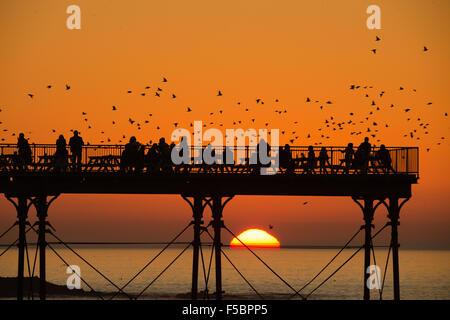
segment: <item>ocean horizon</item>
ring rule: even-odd
[[[426,250],[400,249],[400,277],[401,299],[446,300],[450,298],[450,250],[440,249]],[[189,299],[192,277],[192,248],[188,248],[158,279],[158,275],[186,248],[187,243],[174,245],[165,251],[143,272],[123,290],[133,296],[140,294],[142,299]],[[143,267],[161,251],[163,245],[101,245],[91,246],[76,244],[71,246],[84,258],[104,274],[118,287],[122,287]],[[302,248],[289,246],[278,249],[254,249],[253,251],[292,287],[298,290],[310,281],[339,251],[339,247],[321,246],[303,246]],[[285,284],[250,252],[245,249],[236,250],[225,246],[222,250],[239,271],[264,299],[300,299],[299,295],[293,297],[294,291]],[[361,300],[363,295],[363,250],[361,250],[333,276],[310,295],[307,299],[316,300]],[[258,295],[243,279],[223,254],[222,259],[222,276],[224,299],[260,299]],[[58,244],[51,245],[68,264],[79,266],[82,278],[95,290],[106,294],[115,293],[117,289],[68,249]],[[385,275],[386,259],[389,248],[375,247],[376,264],[380,269],[380,285],[384,281],[382,298],[388,300],[393,299],[392,276],[392,254]],[[47,281],[54,284],[65,286],[70,274],[66,273],[67,266],[48,248],[47,253]],[[359,248],[355,246],[345,250],[310,284],[300,292],[303,296],[307,296],[350,257]],[[0,277],[17,277],[17,248],[13,247],[0,260]],[[206,288],[204,270],[207,278],[209,262],[211,257],[211,246],[205,246],[202,251],[203,263],[200,254],[199,271],[199,299],[208,298],[203,294]],[[211,295],[215,290],[215,273],[213,256],[208,279],[208,291]],[[49,299],[97,299],[95,296],[50,296]],[[35,246],[29,245],[30,270],[33,269]],[[371,289],[371,299],[380,299],[380,289]],[[34,275],[39,277],[39,264],[37,260]],[[82,290],[91,291],[86,284],[82,283]],[[25,260],[25,276],[28,276],[28,264]]]

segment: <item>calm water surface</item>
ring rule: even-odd
[[[450,251],[400,250],[400,278],[402,299],[450,299]],[[338,249],[279,249],[263,250],[254,250],[263,260],[292,286],[299,289],[311,279],[337,253]],[[127,247],[89,248],[80,246],[75,250],[119,286],[123,285],[159,252],[161,248],[131,248]],[[273,299],[286,299],[293,291],[289,288],[248,251],[244,249],[234,249],[224,248],[225,253],[240,271],[264,298]],[[356,256],[325,284],[311,295],[309,299],[361,299],[363,279],[363,254],[361,250]],[[152,299],[165,299],[176,298],[178,294],[188,293],[191,285],[192,259],[192,249],[188,249],[166,272],[145,291],[143,298]],[[167,250],[124,290],[135,295],[140,292],[182,251],[183,246],[176,246]],[[254,299],[258,297],[223,256],[223,288],[228,298]],[[115,292],[115,288],[67,249],[55,246],[58,252],[68,263],[80,266],[82,277],[96,290],[104,292]],[[65,285],[67,277],[66,267],[52,251],[47,250],[47,280],[56,284]],[[17,249],[12,249],[0,258],[0,276],[17,276]],[[309,293],[348,258],[355,249],[344,250],[339,258],[335,261],[310,285],[301,292],[305,295]],[[392,300],[392,265],[390,262],[386,276],[383,298]],[[376,249],[376,261],[383,275],[387,254],[387,249]],[[214,262],[213,258],[208,288],[210,292],[215,292]],[[200,259],[199,290],[204,290],[205,284],[202,263]],[[210,248],[203,248],[206,272],[207,274],[210,256]],[[379,290],[372,290],[372,298],[379,298]],[[34,250],[29,250],[30,259],[34,259]],[[89,290],[85,284],[82,289]]]

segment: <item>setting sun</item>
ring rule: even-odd
[[[280,243],[274,236],[263,230],[259,229],[249,229],[237,235],[237,238],[233,238],[230,244],[230,248],[234,249],[237,248],[246,248],[239,240],[241,240],[244,244],[250,248],[262,249],[263,248],[280,248]]]

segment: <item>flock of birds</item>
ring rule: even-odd
[[[310,132],[302,132],[301,128],[294,130],[282,130],[280,139],[290,143],[322,145],[324,140],[330,139],[331,135],[344,130],[349,136],[357,136],[361,135],[368,136],[377,143],[381,143],[380,135],[382,130],[391,126],[387,121],[376,120],[377,115],[383,116],[383,111],[400,109],[407,121],[411,124],[410,128],[403,133],[403,137],[414,140],[421,140],[422,137],[430,135],[431,123],[420,116],[421,109],[417,110],[417,107],[404,107],[383,101],[386,91],[376,88],[371,85],[352,84],[347,88],[357,94],[361,93],[363,99],[367,100],[368,108],[357,111],[347,112],[346,116],[333,114],[333,101],[316,99],[306,96],[304,102],[309,105],[317,106],[317,110],[322,112],[326,115],[316,133]],[[255,125],[256,115],[262,106],[275,105],[273,112],[279,116],[285,115],[292,110],[285,106],[280,105],[280,98],[275,98],[269,102],[257,96],[253,102],[259,109],[246,106],[240,101],[236,101],[236,105],[244,116],[231,121],[233,126],[244,127],[244,124]],[[161,83],[154,88],[148,85],[143,86],[143,90],[138,91],[132,90],[124,90],[127,95],[153,96],[160,99],[162,98],[177,99],[177,94],[168,91],[165,86],[168,82],[167,77],[162,77]],[[222,128],[224,124],[220,118],[225,112],[223,107],[208,113],[211,120],[202,127],[217,125]],[[127,121],[134,129],[142,130],[144,125],[154,124],[151,120],[153,113],[148,113],[148,118],[139,121],[128,115]],[[104,130],[100,130],[101,138],[99,142],[111,144],[118,143],[127,143],[127,135],[123,134],[117,142],[108,136]],[[86,130],[95,130],[93,124],[88,118],[88,112],[82,110],[80,114]],[[417,93],[416,89],[411,89],[399,86],[397,92],[408,92]],[[194,107],[186,106],[184,111],[188,114],[194,113]],[[112,105],[109,110],[114,114],[120,109],[117,105]],[[442,136],[437,138],[436,144],[440,145],[447,137]],[[181,127],[181,120],[172,123],[174,129]],[[36,93],[27,93],[28,99],[36,99]],[[217,90],[216,96],[220,98],[224,96],[223,90]],[[269,130],[270,120],[260,123]],[[71,85],[65,83],[65,91],[71,91]],[[292,121],[291,125],[295,127],[300,125],[299,121]],[[111,120],[113,126],[117,125],[119,119]],[[160,124],[155,124],[153,129],[161,130]],[[48,84],[45,89],[54,89],[54,85]],[[423,107],[430,107],[433,103],[429,101]],[[3,134],[7,134],[8,129],[0,129]],[[303,142],[301,135],[305,139],[316,142]],[[378,49],[374,48],[370,51],[375,55]],[[51,129],[51,133],[59,134],[56,129]],[[442,116],[445,120],[448,116],[446,111]],[[381,41],[380,37],[376,36],[375,42]],[[183,125],[193,126],[192,121]],[[428,48],[424,46],[422,51],[427,52]],[[426,152],[430,151],[430,146],[426,146]],[[309,201],[303,201],[302,205],[307,205]],[[0,141],[6,141],[4,135]],[[273,229],[273,225],[268,225],[269,229]],[[236,111],[225,110],[227,113]],[[10,136],[16,136],[15,132]],[[0,107],[0,117],[2,111]],[[4,124],[0,120],[0,125]],[[33,133],[28,130],[28,134]]]
[[[300,128],[292,130],[280,130],[280,139],[291,144],[326,145],[325,141],[338,132],[344,132],[351,136],[368,135],[374,143],[380,143],[382,130],[391,126],[385,118],[379,122],[378,118],[383,118],[383,111],[401,109],[407,122],[411,123],[410,129],[403,133],[403,137],[415,140],[421,140],[421,138],[430,134],[431,123],[422,118],[416,107],[403,107],[382,101],[387,91],[375,88],[371,85],[351,84],[348,89],[356,93],[361,93],[363,98],[367,100],[368,108],[361,109],[357,112],[353,111],[343,116],[342,111],[335,113],[339,109],[333,108],[334,102],[330,100],[313,99],[312,97],[305,97],[305,104],[317,106],[317,111],[323,112],[325,116],[322,123],[317,128],[317,132],[303,132]],[[280,104],[280,98],[275,98],[269,102],[257,96],[254,101],[254,106],[245,106],[240,101],[236,101],[236,105],[243,116],[231,121],[226,127],[237,126],[244,129],[246,124],[255,127],[256,116],[263,106],[274,105],[273,111],[275,115],[282,116],[292,112],[296,116],[292,109]],[[167,98],[172,100],[177,99],[177,95],[167,89],[168,78],[162,77],[161,83],[155,86],[144,85],[142,90],[123,90],[126,95],[154,96],[159,99]],[[138,131],[143,129],[144,125],[153,126],[156,131],[161,130],[162,123],[152,122],[153,113],[148,113],[147,118],[138,120],[131,116],[127,116],[129,125]],[[203,120],[203,127],[214,126],[223,127],[224,123],[220,117],[225,113],[235,113],[235,110],[219,108],[209,113],[210,120]],[[120,138],[115,140],[108,133],[117,134],[117,128],[110,131],[99,130],[101,144],[121,144],[126,143],[128,138],[126,134],[122,134]],[[80,115],[85,127],[80,132],[87,130],[96,131],[93,123],[88,117],[88,112],[81,110]],[[185,119],[172,122],[173,130],[181,130],[180,127],[193,127],[193,122],[188,122],[187,115],[179,117]],[[112,118],[110,123],[115,126],[124,119],[120,120],[115,115],[120,108],[116,105],[111,105],[110,110]],[[268,119],[262,122],[258,120],[258,125],[268,129],[279,126],[273,125]],[[416,92],[416,90],[399,86],[398,92]],[[190,106],[185,106],[185,113],[190,114],[194,112],[194,108]],[[299,121],[294,121],[287,127],[294,128],[300,125]],[[216,96],[220,99],[225,95],[221,90],[217,90]],[[36,93],[27,93],[29,99],[37,99]],[[71,91],[71,85],[65,83],[65,91]],[[441,144],[445,137],[438,137],[437,145]],[[53,84],[47,84],[46,89],[50,90],[54,89]],[[433,103],[428,101],[424,107],[430,107]],[[51,129],[51,133],[59,134],[56,129]],[[283,124],[290,119],[282,118]],[[381,38],[377,36],[375,41],[381,41]],[[4,135],[9,129],[2,129]],[[448,117],[447,113],[443,113],[443,118]],[[256,134],[249,140],[257,139]],[[6,141],[6,137],[2,137],[0,141]],[[424,47],[423,51],[428,51],[428,47]],[[268,117],[272,120],[277,120],[273,117]],[[430,146],[425,149],[430,152]],[[376,53],[376,49],[372,49],[373,53]],[[15,136],[16,132],[10,135]],[[94,136],[89,132],[90,137]],[[270,129],[267,134],[271,134]]]

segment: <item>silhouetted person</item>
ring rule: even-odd
[[[70,148],[71,152],[71,160],[74,167],[78,170],[81,168],[82,154],[82,148],[84,144],[84,143],[83,139],[79,136],[78,130],[74,130],[74,135],[70,138],[69,143]]]
[[[383,169],[385,172],[394,171],[392,167],[392,160],[389,151],[386,149],[384,144],[382,144],[377,152],[376,157],[379,163],[382,165]]]
[[[315,169],[317,160],[316,159],[314,150],[312,146],[309,146],[308,149],[308,155],[307,168],[307,172],[309,173],[313,173]]]
[[[261,139],[257,146],[257,151],[259,162],[260,164],[267,165],[266,163],[264,164],[262,163],[264,159],[264,158],[268,158],[270,153],[270,145],[263,139]]]
[[[325,147],[322,147],[320,151],[318,161],[319,159],[319,164],[320,172],[321,174],[328,173],[326,166],[329,165],[329,157],[327,153],[327,151]]]
[[[345,167],[344,172],[348,174],[350,169],[351,169],[353,163],[353,159],[355,154],[355,152],[353,148],[353,144],[351,143],[350,142],[344,151],[343,151],[345,154],[344,159]]]
[[[169,145],[165,142],[165,138],[161,137],[159,141],[158,148],[160,156],[161,166],[162,171],[166,173],[171,173],[172,171],[172,163],[171,158],[170,149]]]
[[[285,144],[284,148],[280,148],[280,160],[279,158],[280,163],[280,167],[287,170],[286,171],[287,173],[291,173],[295,170],[294,169],[290,147],[288,144]]]
[[[212,166],[213,166],[214,162],[215,153],[215,149],[213,149],[211,144],[208,144],[203,150],[203,161],[202,166],[203,172],[207,173]]]
[[[250,164],[251,164],[253,168],[252,172],[256,174],[261,172],[260,171],[261,167],[266,167],[270,166],[270,160],[269,156],[270,152],[270,146],[264,139],[260,139],[259,143],[257,144],[255,152],[252,154]]]
[[[175,146],[175,143],[172,143],[170,148],[171,158],[171,162],[174,166],[176,171],[174,172],[179,173],[182,167],[186,169],[188,165],[189,165],[191,160],[190,156],[190,152],[186,136],[182,136],[180,142],[178,146]],[[172,154],[176,154],[177,152],[180,163],[176,164],[175,163],[172,159]]]
[[[160,161],[161,163],[160,155],[158,149],[158,145],[157,143],[153,143],[153,144],[148,151],[147,155],[146,156],[148,167],[147,166],[147,171],[151,173],[155,173],[160,171]]]
[[[58,171],[65,171],[67,167],[68,163],[68,157],[67,144],[65,139],[63,135],[61,134],[57,140],[56,143],[56,151],[54,156],[55,158],[55,170]]]
[[[20,133],[18,139],[17,145],[18,151],[18,158],[19,164],[20,169],[26,169],[27,165],[31,163],[32,161],[32,153],[27,139],[25,138],[23,133]]]
[[[180,158],[183,158],[185,149],[187,150],[189,147],[187,143],[187,137],[185,136],[184,135],[181,139],[179,146],[179,154]]]
[[[125,146],[125,148],[121,156],[121,171],[125,172],[132,171],[137,168],[139,157],[141,144],[137,142],[136,137],[132,136],[129,141]]]
[[[366,173],[368,169],[370,157],[371,149],[371,144],[369,143],[369,139],[370,138],[366,137],[363,143],[361,143],[357,150],[356,155],[356,156],[358,160],[358,164],[361,170],[361,172]]]

